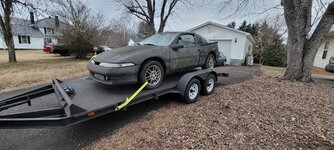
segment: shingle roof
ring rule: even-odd
[[[11,20],[12,24],[23,25],[29,25],[30,23],[30,21],[25,19],[18,18],[12,17]]]
[[[47,17],[48,18],[41,19],[36,21],[36,26],[38,26],[40,28],[48,27],[49,28],[56,28],[55,23],[55,18]],[[61,27],[65,27],[66,24],[63,22],[59,20],[59,26]]]
[[[46,28],[44,27],[51,28],[55,28],[55,19],[50,17],[38,20],[35,23],[35,25],[31,25],[30,22],[30,20],[18,18],[13,17],[11,23],[12,21],[12,27],[13,35],[21,35],[37,37],[42,37],[45,35],[37,28]],[[60,27],[64,27],[65,25],[65,23],[60,21]]]
[[[21,25],[13,24],[12,27],[13,35],[22,35],[36,37],[42,37],[44,36],[42,32],[37,28],[31,27],[33,26],[25,25]]]

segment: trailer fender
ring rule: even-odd
[[[184,96],[185,91],[187,86],[191,79],[196,78],[198,78],[202,84],[203,86],[203,82],[207,79],[210,74],[216,75],[215,76],[217,81],[218,77],[218,76],[216,72],[212,70],[201,70],[199,71],[188,73],[182,76],[177,85],[176,90],[179,91],[181,96]]]

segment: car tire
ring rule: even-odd
[[[139,73],[139,84],[141,85],[145,83],[147,81],[149,84],[144,88],[149,89],[154,89],[158,87],[162,84],[165,74],[164,68],[163,67],[160,62],[156,61],[147,61],[149,62],[145,62],[142,66]]]
[[[216,83],[216,76],[214,74],[210,74],[208,77],[203,83],[202,91],[203,95],[211,95],[213,93]]]
[[[196,102],[200,94],[201,88],[201,84],[199,80],[195,78],[194,78],[192,79],[191,79],[187,86],[185,90],[185,92],[181,98],[182,101],[189,104],[192,103]]]
[[[215,67],[216,65],[215,56],[213,54],[209,54],[206,59],[205,64],[202,68],[203,69],[210,69]]]

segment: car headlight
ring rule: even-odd
[[[118,64],[108,63],[101,63],[98,65],[105,67],[115,68],[128,67],[133,66],[136,64],[130,63],[122,63]]]
[[[90,60],[90,63],[95,64],[95,61],[94,60]]]

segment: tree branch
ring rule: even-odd
[[[319,40],[322,41],[328,33],[333,25],[334,23],[334,2],[333,2],[329,4],[328,7],[319,23],[316,28],[311,37],[309,40],[310,45],[316,45],[316,44]]]

